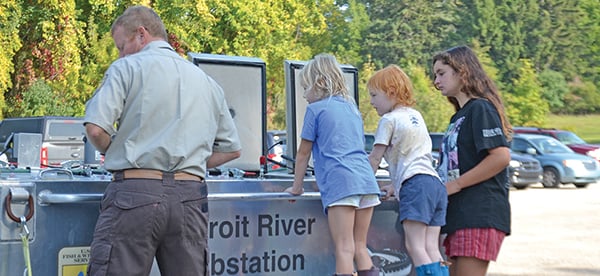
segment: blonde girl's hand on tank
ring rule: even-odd
[[[296,196],[300,195],[304,193],[304,188],[301,187],[297,188],[294,186],[290,187],[289,187],[284,191],[291,194],[295,196]]]
[[[302,187],[298,189],[295,188],[295,186],[291,186],[293,187],[289,187],[284,191],[288,193],[289,193],[294,196],[298,196],[304,193],[304,189]],[[292,199],[293,200],[289,200],[290,203],[295,203],[296,200]]]

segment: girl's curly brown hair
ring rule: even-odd
[[[503,131],[508,140],[512,140],[512,128],[506,115],[498,89],[494,83],[485,72],[474,51],[466,46],[457,46],[436,54],[433,58],[432,65],[439,61],[446,65],[450,66],[458,75],[462,84],[461,91],[470,97],[475,98],[482,98],[487,100],[492,103],[497,110],[501,120]],[[453,97],[448,97],[449,102],[452,103],[456,110],[460,109],[458,101]]]

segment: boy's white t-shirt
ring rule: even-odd
[[[417,174],[425,174],[439,177],[432,163],[432,154],[431,156],[432,144],[431,139],[422,115],[415,109],[408,107],[398,107],[392,111],[383,115],[379,122],[375,135],[374,145],[379,144],[387,146],[384,155],[385,159],[389,165],[390,176],[398,195],[402,184],[405,180]]]

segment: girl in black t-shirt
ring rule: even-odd
[[[434,85],[454,105],[456,112],[452,117],[443,140],[438,171],[449,195],[446,223],[441,232],[448,234],[444,242],[447,256],[453,264],[450,268],[450,275],[485,275],[490,261],[495,261],[504,237],[510,234],[510,206],[508,198],[508,179],[506,167],[511,159],[507,140],[511,138],[511,127],[505,115],[504,110],[497,88],[484,71],[474,52],[466,46],[460,46],[443,51],[433,57],[433,68],[435,75]]]

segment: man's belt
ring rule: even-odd
[[[162,171],[158,170],[146,169],[127,169],[124,170],[113,172],[113,175],[121,174],[123,179],[129,179],[133,178],[144,179],[155,179],[159,180],[163,179],[164,175]],[[202,177],[185,172],[179,171],[181,172],[173,172],[174,180],[204,181]]]

